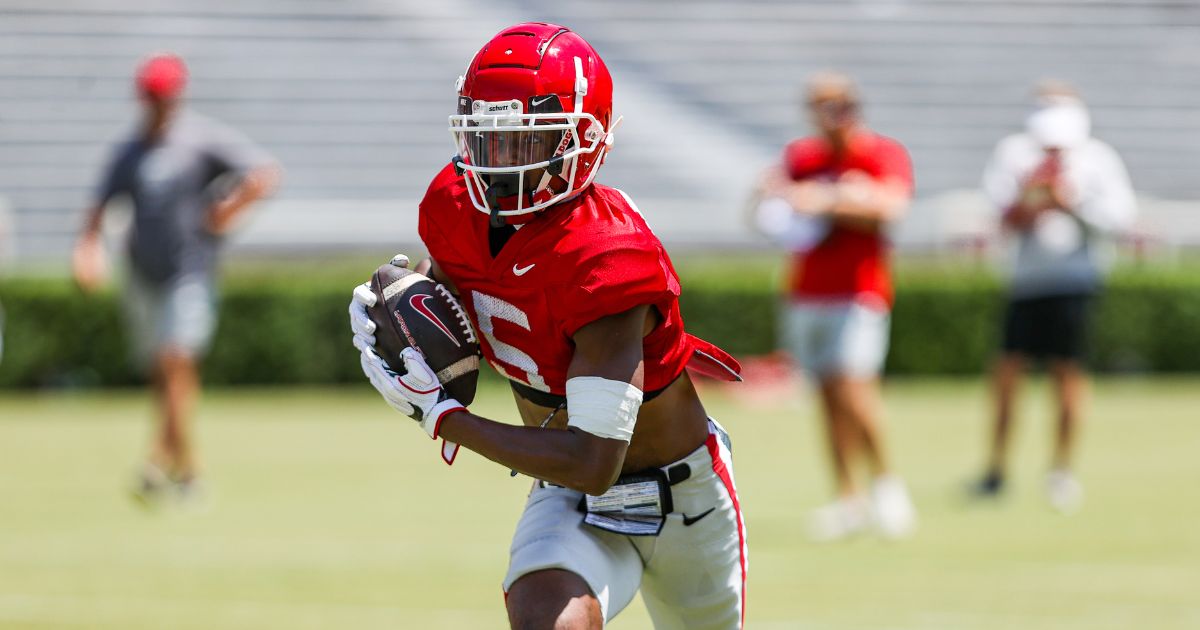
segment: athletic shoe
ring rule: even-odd
[[[210,497],[207,485],[195,476],[175,481],[174,488],[177,502],[184,508],[195,511],[206,511],[210,505]]]
[[[871,493],[871,510],[874,523],[880,534],[887,538],[898,539],[912,534],[916,527],[916,511],[904,483],[898,476],[886,475],[877,478],[872,484]]]
[[[161,500],[166,489],[171,483],[166,473],[154,463],[145,462],[136,477],[131,493],[132,498],[141,505],[148,508],[156,506]]]
[[[1047,496],[1052,507],[1057,511],[1064,514],[1073,513],[1081,507],[1083,499],[1083,489],[1081,483],[1066,469],[1056,469],[1049,472],[1046,481]]]
[[[971,498],[982,499],[994,499],[998,498],[1003,494],[1005,485],[1005,479],[1001,473],[994,471],[989,471],[985,476],[968,486],[967,491]]]
[[[870,512],[867,502],[862,496],[854,496],[841,498],[829,504],[816,509],[810,514],[809,525],[810,538],[818,542],[829,542],[849,538],[866,530],[870,524]]]

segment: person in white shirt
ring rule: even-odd
[[[1101,287],[1111,256],[1111,237],[1132,226],[1136,211],[1134,194],[1123,161],[1111,146],[1091,136],[1089,111],[1073,87],[1057,81],[1045,81],[1038,85],[1036,109],[1027,118],[1025,131],[1000,140],[984,172],[983,190],[1001,215],[1002,228],[1016,239],[1016,252],[1003,328],[1002,350],[994,368],[995,416],[986,472],[972,490],[980,497],[994,497],[1002,494],[1015,393],[1029,360],[1045,360],[1058,398],[1058,425],[1047,490],[1051,505],[1063,512],[1077,508],[1082,500],[1082,487],[1071,472],[1071,459],[1087,384],[1084,362],[1091,303]]]

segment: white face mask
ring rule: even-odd
[[[1029,134],[1044,147],[1053,148],[1068,149],[1082,145],[1090,136],[1090,117],[1084,105],[1076,101],[1057,101],[1045,105],[1036,110],[1027,118],[1026,127]]]
[[[501,216],[515,216],[540,210],[561,201],[590,182],[590,177],[582,186],[574,187],[581,156],[606,151],[606,133],[592,115],[575,113],[529,114],[510,113],[506,115],[480,114],[451,116],[451,130],[461,160],[458,165],[470,182],[468,186],[474,205],[483,212],[495,211]],[[506,208],[499,208],[487,197],[512,198]],[[577,132],[583,121],[589,133],[582,139]]]

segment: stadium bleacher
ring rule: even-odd
[[[179,0],[0,0],[0,195],[10,207],[18,261],[64,260],[109,144],[128,130],[137,116],[129,78],[134,66],[145,53],[168,48],[184,55],[192,69],[191,106],[241,129],[277,155],[287,169],[286,185],[238,238],[241,248],[339,248],[412,244],[416,198],[452,150],[444,123],[453,103],[453,82],[481,42],[508,23],[530,18],[563,22],[584,33],[605,57],[617,79],[616,104],[626,120],[601,180],[627,189],[668,244],[744,246],[757,242],[743,226],[740,206],[755,175],[805,125],[797,106],[799,86],[808,72],[832,66],[861,78],[871,124],[909,145],[916,164],[920,201],[896,236],[903,247],[934,247],[987,230],[986,209],[973,189],[992,145],[1003,135],[1018,129],[1027,107],[1030,83],[1041,76],[1058,76],[1078,84],[1092,106],[1097,135],[1119,148],[1145,201],[1146,230],[1162,229],[1162,241],[1177,246],[1200,246],[1200,216],[1191,200],[1200,199],[1200,111],[1193,106],[1200,94],[1200,4],[1182,1],[1005,0],[705,1],[560,0],[555,2],[455,0],[433,3],[410,0],[216,0],[201,4]],[[377,229],[389,217],[395,229]]]

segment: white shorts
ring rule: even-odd
[[[599,600],[606,622],[628,605],[639,589],[656,629],[740,629],[743,619],[745,582],[747,567],[745,528],[737,496],[727,435],[715,421],[710,420],[707,442],[679,462],[663,468],[664,472],[685,463],[691,471],[686,479],[671,486],[674,509],[658,536],[625,536],[583,524],[579,492],[536,482],[517,527],[510,551],[510,565],[502,586],[506,593],[521,576],[545,569],[568,570],[582,577]]]
[[[889,344],[890,312],[884,308],[867,305],[854,300],[832,301],[794,301],[786,303],[781,314],[781,338],[786,348],[803,369],[818,377],[841,375],[865,377],[878,375],[882,370]]]
[[[158,352],[167,348],[183,352],[198,358],[207,353],[216,325],[216,294],[213,278],[205,275],[191,275],[171,280],[162,285],[149,282],[139,276],[136,271],[130,270],[125,291],[125,308],[130,338],[133,344],[133,357],[139,366],[146,367]]]

